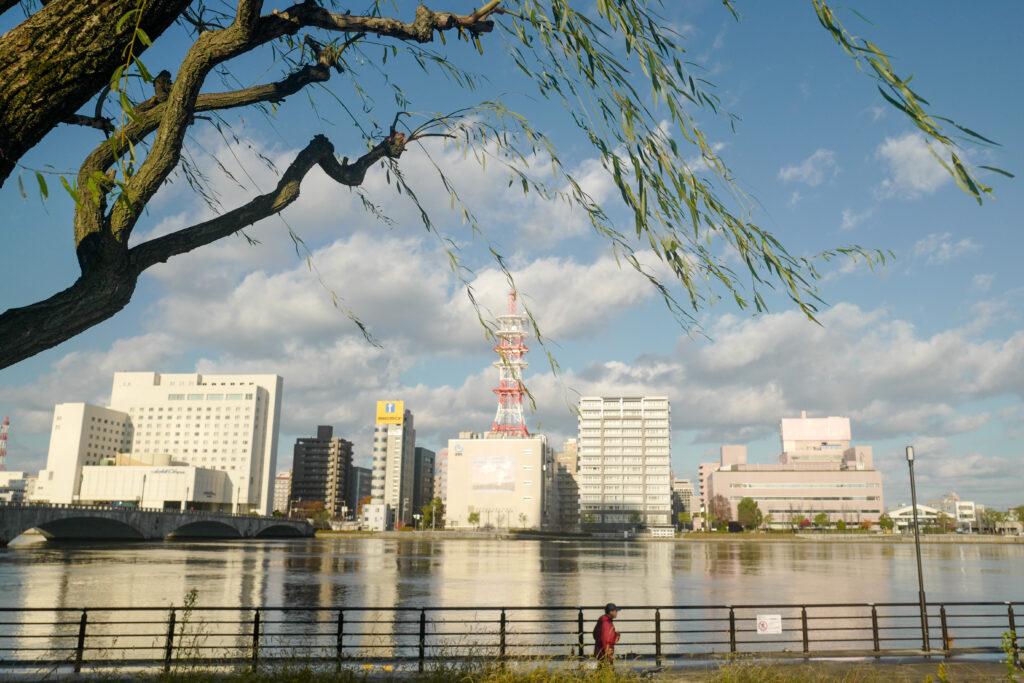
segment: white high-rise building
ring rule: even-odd
[[[46,470],[42,470],[33,499],[58,503],[79,502],[84,467],[115,466],[158,467],[170,464],[222,472],[229,482],[230,499],[222,502],[223,491],[216,492],[216,503],[233,511],[271,514],[283,379],[276,375],[161,374],[153,372],[115,372],[109,408],[82,403],[68,403],[56,405]],[[132,494],[118,492],[119,499],[150,500],[144,491]],[[204,491],[189,490],[189,502],[204,503]],[[91,479],[103,478],[103,469],[89,472]]]
[[[384,506],[389,509],[395,523],[411,525],[415,494],[415,432],[412,413],[404,408],[404,401],[379,401],[377,405],[373,452],[373,465],[371,485],[371,506]],[[388,513],[375,510],[374,514],[379,518],[388,519]]]
[[[631,530],[643,527],[653,534],[671,534],[672,493],[670,467],[670,405],[667,397],[582,397],[579,406],[579,496],[582,527],[586,530]]]

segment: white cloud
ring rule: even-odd
[[[888,169],[889,175],[880,185],[877,194],[882,197],[893,197],[914,198],[934,192],[951,178],[932,153],[923,135],[919,133],[908,133],[896,138],[887,138],[876,150],[876,157],[884,161]]]
[[[794,190],[787,202],[787,206],[791,207],[795,207],[803,198],[799,191]]]
[[[800,163],[783,167],[778,171],[778,178],[786,182],[798,182],[813,186],[819,185],[827,179],[836,175],[840,169],[836,160],[836,153],[832,150],[822,148],[817,150],[809,157]]]
[[[943,265],[965,254],[972,253],[980,250],[982,246],[975,242],[969,237],[958,240],[953,239],[951,233],[947,232],[942,234],[932,233],[917,241],[912,249],[912,253],[915,258],[922,260],[928,265]]]
[[[990,273],[986,274],[977,274],[972,277],[972,288],[977,291],[985,292],[989,291],[995,279],[995,275]]]
[[[874,210],[870,208],[858,213],[851,209],[844,209],[841,214],[841,230],[849,230],[855,227],[871,217]]]

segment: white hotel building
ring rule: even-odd
[[[46,469],[41,471],[33,500],[60,503],[136,502],[144,507],[194,507],[271,514],[283,378],[276,375],[161,374],[153,372],[115,372],[109,408],[79,402],[56,405]]]
[[[670,405],[667,397],[582,397],[579,406],[579,493],[581,525],[584,530],[601,531],[633,530],[642,527],[652,534],[672,533],[671,521],[672,503],[670,464]]]

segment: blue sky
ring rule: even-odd
[[[1024,241],[1020,181],[988,176],[996,197],[979,208],[931,159],[918,136],[819,26],[810,2],[738,2],[741,22],[711,2],[668,3],[667,17],[739,122],[735,131],[705,112],[698,116],[743,189],[760,204],[754,217],[797,255],[852,243],[894,251],[894,261],[875,271],[838,261],[826,266],[820,294],[829,304],[815,326],[780,298],[769,299],[772,311],[756,318],[724,302],[698,313],[705,336],[682,331],[644,279],[616,267],[607,246],[563,207],[509,193],[504,178],[436,145],[431,150],[507,257],[564,373],[555,379],[537,351],[526,379],[538,401],[529,423],[558,443],[576,431],[569,405],[577,394],[668,394],[673,404],[673,461],[677,476],[695,476],[698,462],[716,459],[722,443],[747,443],[752,461],[771,462],[778,452],[778,419],[799,414],[850,416],[855,443],[874,446],[876,464],[885,474],[887,504],[907,500],[903,445],[917,446],[919,485],[926,500],[945,492],[1003,507],[1021,504],[1024,427],[1024,277],[1018,264]],[[107,400],[115,370],[277,372],[285,378],[279,465],[287,466],[293,440],[325,422],[356,443],[356,462],[368,464],[374,399],[403,397],[415,414],[421,445],[438,449],[459,429],[486,430],[494,414],[492,351],[438,245],[376,169],[367,178],[366,193],[387,206],[396,223],[390,228],[366,216],[353,194],[313,172],[284,218],[306,241],[325,282],[365,321],[384,346],[375,349],[363,340],[293,250],[281,218],[271,218],[251,229],[260,246],[235,237],[150,270],[125,311],[73,340],[0,373],[0,413],[13,416],[8,469],[38,469],[44,463],[54,402]],[[1024,139],[1019,122],[1024,89],[1017,38],[1024,7],[1010,1],[985,3],[857,2],[871,26],[844,12],[847,27],[884,47],[937,111],[1002,143],[1002,147],[967,151],[969,161],[1021,172]],[[317,94],[319,117],[304,96],[290,97],[271,120],[253,112],[231,119],[243,144],[230,144],[202,121],[193,128],[190,147],[229,209],[272,184],[276,176],[255,159],[256,150],[283,165],[317,132],[326,132],[340,153],[355,156],[361,143],[335,101]],[[454,41],[434,47],[487,78],[475,94],[425,80],[406,61],[388,60],[388,77],[404,82],[418,110],[445,110],[502,95],[559,144],[564,158],[617,217],[616,196],[560,106],[538,100],[505,55],[497,35],[484,37],[484,57]],[[7,221],[0,261],[4,307],[28,304],[70,284],[76,272],[71,234],[71,202],[54,185],[45,206],[33,192],[23,201],[13,180],[0,193]],[[496,312],[504,305],[504,278],[452,213],[426,158],[411,149],[400,163],[442,229],[459,241],[481,301]],[[154,234],[201,220],[210,213],[181,177],[161,190],[137,230]],[[74,169],[98,139],[96,131],[61,127],[21,161],[28,168]],[[185,43],[181,31],[171,31],[145,59],[150,70],[174,69]],[[238,63],[235,73],[245,85],[275,77],[267,52]],[[377,119],[389,121],[395,108],[388,92],[370,84]],[[340,99],[359,108],[343,75],[330,83]],[[214,156],[235,173],[238,185],[215,171]],[[380,83],[368,65],[363,78]]]

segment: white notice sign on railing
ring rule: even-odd
[[[782,634],[782,628],[781,615],[777,614],[769,614],[767,615],[757,615],[757,632],[760,635],[775,634]]]

